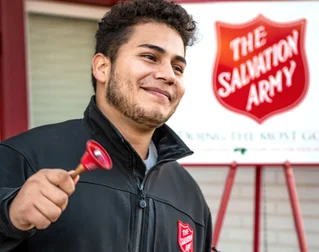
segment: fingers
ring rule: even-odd
[[[34,204],[35,208],[43,215],[43,219],[46,219],[50,221],[49,225],[54,222],[59,218],[62,213],[62,209],[58,206],[52,202],[52,201],[45,197],[40,197]]]
[[[46,198],[57,206],[63,211],[65,210],[68,203],[69,197],[69,195],[64,191],[58,187],[50,183],[47,183],[41,188],[40,189],[41,194]]]
[[[46,229],[51,223],[51,222],[46,216],[42,214],[42,212],[38,210],[36,206],[33,206],[33,208],[29,208],[29,209],[28,213],[27,211],[24,217],[28,222],[32,224],[32,226],[37,228],[38,229]]]
[[[34,227],[41,229],[45,229],[53,222],[55,222],[66,208],[68,203],[69,197],[75,190],[75,185],[79,179],[79,175],[73,180],[67,171],[58,169],[42,169],[27,180],[11,203],[9,209],[10,220],[15,227],[21,230],[28,230]]]
[[[75,184],[73,180],[68,172],[64,170],[60,170],[54,169],[56,170],[47,170],[46,173],[46,178],[53,184],[57,186],[63,190],[69,196],[74,192],[75,188]]]
[[[73,180],[75,184],[75,186],[78,182],[80,177],[78,174],[74,179],[73,177]],[[68,172],[71,177],[72,175],[72,174],[76,171],[72,170]]]
[[[77,184],[80,178],[80,176],[78,174],[74,179],[75,186]]]

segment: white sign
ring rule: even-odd
[[[196,154],[181,160],[184,164],[214,164],[218,163],[229,164],[235,161],[239,163],[283,163],[287,161],[294,163],[319,163],[319,120],[316,112],[319,107],[319,39],[318,27],[319,21],[319,1],[287,2],[223,2],[187,4],[182,5],[194,18],[198,23],[200,40],[187,50],[187,68],[185,74],[186,93],[177,110],[168,123]]]

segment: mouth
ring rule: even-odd
[[[148,92],[154,93],[156,94],[157,92],[157,95],[161,95],[167,97],[168,100],[171,101],[171,96],[168,92],[157,88],[149,87],[143,87],[142,89]]]

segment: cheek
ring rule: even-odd
[[[123,79],[130,82],[138,82],[143,76],[144,72],[146,72],[145,67],[141,62],[135,60],[130,57],[122,57],[125,59],[120,62],[117,62],[116,70],[119,75],[121,75],[122,79]]]
[[[140,61],[133,61],[133,65],[132,63],[129,68],[130,70],[129,74],[131,75],[131,78],[137,81],[147,78],[147,76],[148,76],[154,71],[154,67],[146,64],[144,62]]]
[[[185,91],[185,87],[183,83],[181,85],[180,83],[177,87],[176,93],[177,97],[178,102],[184,95]]]

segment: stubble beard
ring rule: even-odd
[[[147,109],[147,110],[140,105],[134,102],[132,97],[130,97],[130,94],[133,94],[134,84],[129,80],[122,80],[115,72],[112,68],[110,78],[108,82],[107,90],[106,95],[106,100],[109,104],[115,108],[122,114],[126,117],[141,125],[145,126],[151,129],[157,128],[164,124],[168,120],[170,116],[167,118],[162,114],[154,107]],[[124,89],[123,90],[123,85],[127,85],[127,89]],[[127,94],[122,91],[127,90]]]

